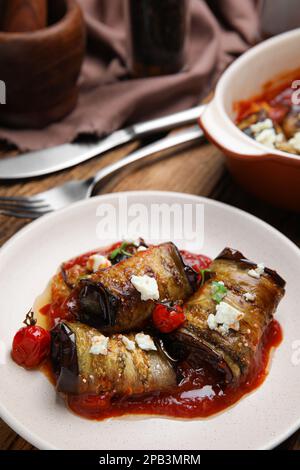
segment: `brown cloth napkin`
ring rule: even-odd
[[[191,34],[186,71],[177,74],[154,78],[138,79],[127,79],[128,73],[126,66],[126,40],[123,9],[124,0],[78,0],[84,12],[88,34],[88,48],[79,82],[80,90],[79,102],[75,110],[62,121],[51,125],[42,130],[17,130],[0,128],[0,138],[14,144],[21,150],[31,150],[53,146],[74,140],[81,134],[92,134],[101,135],[109,133],[126,124],[152,118],[184,109],[195,105],[207,93],[226,66],[237,56],[258,40],[259,28],[258,0],[191,0],[192,16]]]

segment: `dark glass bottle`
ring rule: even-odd
[[[185,56],[189,25],[189,0],[127,0],[126,13],[127,13],[129,44],[129,64],[132,74],[139,77],[148,76],[155,76],[175,73],[183,69],[185,62]]]

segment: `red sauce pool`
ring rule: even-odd
[[[129,414],[144,415],[161,415],[180,418],[205,418],[222,411],[231,406],[247,394],[259,387],[267,376],[271,350],[279,345],[282,340],[282,331],[278,322],[274,319],[269,325],[265,332],[253,367],[245,382],[235,387],[222,383],[221,376],[210,366],[204,363],[196,370],[190,367],[187,363],[183,363],[178,367],[180,380],[177,387],[167,392],[157,392],[145,395],[110,400],[107,394],[97,396],[91,395],[70,395],[66,397],[67,404],[72,411],[85,418],[97,420]],[[209,268],[211,261],[207,256],[193,254],[186,251],[181,251],[184,261],[198,271]],[[84,266],[90,254],[96,253],[94,252],[79,257],[66,263],[65,266],[71,267],[77,264]],[[42,369],[53,384],[55,383],[50,364],[45,364]],[[42,313],[48,316],[51,309],[51,303],[42,308]],[[98,253],[108,253],[113,248],[95,251]]]
[[[75,266],[75,265],[84,266],[86,265],[89,258],[91,256],[95,254],[101,254],[105,256],[107,255],[115,249],[121,246],[121,242],[116,242],[116,243],[108,247],[102,248],[88,252],[71,259],[64,263],[64,267],[66,270],[71,268]]]

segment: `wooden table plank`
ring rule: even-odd
[[[156,190],[175,191],[207,196],[227,203],[245,210],[263,219],[280,230],[300,246],[300,227],[298,215],[272,208],[247,194],[233,182],[224,165],[224,157],[211,144],[195,145],[186,147],[176,152],[170,152],[172,157],[131,173],[125,177],[120,176],[118,180],[111,182],[99,192],[113,191],[142,190]],[[139,144],[135,143],[109,153],[102,157],[61,173],[37,179],[30,182],[11,184],[0,184],[0,195],[30,195],[42,191],[73,178],[85,178],[94,174],[99,169],[132,151]],[[0,449],[25,450],[30,450],[34,447],[25,441],[0,420]],[[0,241],[1,245],[30,221],[20,220],[0,216]],[[282,449],[300,449],[300,430],[279,447]]]

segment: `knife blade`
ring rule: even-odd
[[[32,178],[42,176],[63,170],[72,167],[104,153],[119,146],[144,137],[157,132],[167,131],[180,126],[195,123],[200,116],[204,109],[204,104],[184,111],[133,125],[121,130],[117,130],[108,136],[95,142],[89,143],[69,143],[54,147],[25,153],[14,157],[8,157],[0,159],[0,180],[10,180]]]

